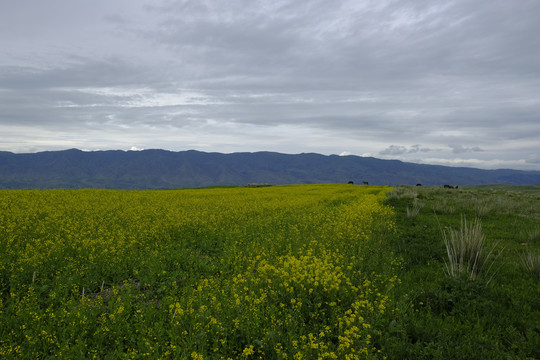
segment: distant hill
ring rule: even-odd
[[[195,150],[176,152],[161,150],[127,151],[105,151],[85,152],[75,149],[61,151],[52,151],[27,154],[17,154],[9,152],[0,152],[0,189],[40,188],[103,188],[126,189],[157,189],[256,184],[292,184],[366,182],[373,184],[407,184],[440,185],[444,184],[461,185],[505,184],[519,185],[540,184],[540,171],[496,170],[487,170],[407,163],[395,160],[383,160],[369,157],[326,155],[308,153],[293,155],[270,152],[240,153],[229,154],[200,152]]]

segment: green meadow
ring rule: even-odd
[[[435,187],[396,187],[329,184],[146,191],[92,190],[0,190],[0,358],[11,359],[385,359],[540,359],[540,186],[514,187],[499,186],[446,189]]]
[[[394,252],[401,260],[403,266],[398,275],[403,283],[396,293],[396,301],[402,304],[399,331],[387,339],[385,346],[389,358],[494,359],[540,359],[540,186],[483,186],[460,189],[448,189],[429,187],[399,187],[390,192],[387,204],[395,208],[397,233],[392,242]]]

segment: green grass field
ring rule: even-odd
[[[536,187],[481,187],[458,189],[340,185],[298,185],[243,188],[217,188],[153,191],[72,190],[0,190],[0,357],[8,359],[64,358],[135,359],[366,359],[375,358],[402,359],[540,359],[540,189]]]
[[[488,186],[459,189],[447,189],[428,187],[398,187],[390,194],[388,204],[395,208],[398,232],[393,242],[394,251],[402,260],[403,267],[398,275],[402,281],[396,298],[398,303],[402,303],[400,336],[390,337],[385,347],[390,358],[497,359],[539,359],[540,353],[540,188],[536,186]],[[486,239],[480,256],[491,253],[484,267],[479,270],[472,281],[468,275],[452,277],[444,271],[450,262],[442,234],[447,234],[451,231],[461,231],[463,218],[471,225],[477,218]],[[523,259],[529,257],[534,260],[535,268],[524,266]],[[420,210],[416,215],[411,213],[414,207]]]

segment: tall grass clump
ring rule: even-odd
[[[423,205],[419,203],[418,199],[415,198],[413,201],[413,204],[411,208],[408,205],[406,209],[408,219],[409,218],[415,218],[419,213]]]
[[[540,227],[536,227],[536,228],[529,229],[527,232],[528,240],[532,242],[540,242]]]
[[[527,251],[527,252],[521,255],[521,260],[522,264],[526,271],[536,276],[540,279],[540,253],[535,253],[532,251]]]
[[[441,201],[434,202],[431,207],[433,212],[436,214],[444,214],[449,215],[456,214],[457,212],[455,205],[455,201],[451,203],[449,202],[447,198],[443,198],[439,200]]]
[[[483,232],[480,221],[477,219],[468,225],[466,218],[462,216],[460,229],[450,229],[443,230],[443,238],[445,245],[448,259],[445,263],[445,272],[450,278],[459,279],[475,280],[482,271],[487,275],[490,271],[494,262],[495,258],[494,254],[495,246],[490,249],[486,249],[486,238]]]
[[[484,217],[488,215],[488,214],[492,209],[492,204],[491,204],[486,201],[477,200],[474,204],[474,209],[477,217]]]
[[[405,198],[416,199],[418,196],[418,192],[414,190],[409,187],[401,186],[397,186],[392,191],[387,194],[387,198],[390,199],[400,199]]]

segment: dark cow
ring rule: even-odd
[[[423,185],[419,183],[417,184],[415,185],[417,186],[421,186]]]
[[[363,181],[364,186],[365,185],[368,185],[369,184],[368,181]]]
[[[354,181],[349,181],[348,184],[354,184]]]
[[[445,184],[443,187],[447,189],[454,189],[454,186],[449,185]]]

